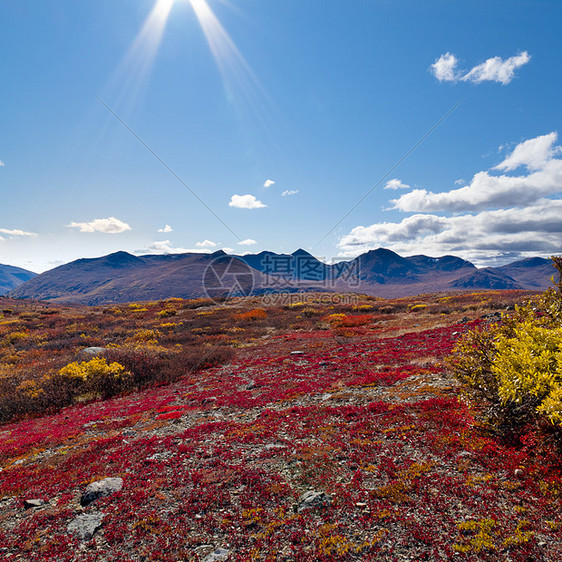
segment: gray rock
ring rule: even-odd
[[[226,549],[222,548],[218,548],[212,552],[203,559],[203,562],[219,562],[226,561],[230,553],[230,551]]]
[[[100,513],[93,513],[89,514],[83,514],[78,516],[70,522],[67,528],[69,532],[77,535],[82,540],[87,541],[91,539],[95,533],[102,525],[104,514]]]
[[[103,347],[89,347],[84,349],[83,348],[82,352],[89,355],[97,355],[102,353],[107,349]]]
[[[146,459],[148,461],[161,461],[166,460],[174,456],[174,453],[170,451],[166,451],[164,452],[156,453]]]
[[[123,486],[123,480],[120,478],[105,478],[105,479],[89,484],[82,495],[80,502],[83,507],[102,497],[105,497],[121,490]]]
[[[40,507],[45,504],[44,500],[38,499],[27,499],[25,500],[24,501],[24,508],[27,509],[33,508]]]
[[[310,509],[323,508],[327,506],[331,503],[331,498],[323,492],[313,491],[308,491],[302,495],[299,499],[298,505],[296,507],[296,511],[299,513]]]

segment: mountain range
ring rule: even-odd
[[[364,253],[352,260],[327,265],[301,248],[289,255],[266,252],[241,256],[228,256],[223,250],[210,254],[193,253],[137,256],[122,251],[98,258],[76,260],[38,275],[7,266],[0,266],[0,274],[8,277],[1,286],[8,297],[79,303],[90,305],[164,299],[174,297],[189,298],[238,296],[271,292],[321,291],[356,292],[382,297],[401,297],[425,293],[462,290],[511,289],[543,290],[549,286],[555,270],[550,260],[536,257],[517,261],[501,267],[478,268],[470,262],[455,256],[431,257],[421,255],[402,257],[390,250],[381,248]]]
[[[8,292],[36,276],[37,274],[27,270],[13,266],[0,264],[0,296]]]

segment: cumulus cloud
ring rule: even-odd
[[[300,192],[297,190],[286,190],[281,193],[282,196],[292,196],[297,194]]]
[[[231,197],[229,204],[230,207],[245,209],[252,209],[263,208],[267,206],[261,202],[254,196],[249,194],[243,195],[238,195],[236,194]]]
[[[37,236],[37,234],[32,232],[29,232],[18,229],[8,229],[0,228],[0,234],[3,234],[13,238],[14,237],[32,237]]]
[[[433,74],[440,81],[447,81],[454,82],[459,79],[459,74],[457,70],[458,60],[453,54],[447,52],[439,57],[430,67]]]
[[[158,229],[158,231],[156,232],[163,233],[169,233],[173,231],[172,227],[170,225],[166,224],[163,228]]]
[[[420,254],[435,255],[456,254],[479,265],[490,265],[494,260],[499,263],[536,255],[546,256],[559,253],[562,246],[562,150],[556,145],[557,137],[556,132],[520,142],[492,171],[478,172],[467,186],[440,193],[417,189],[403,195],[393,201],[395,210],[413,214],[395,222],[382,222],[366,226],[357,226],[339,240],[338,246],[344,256],[353,257],[373,248],[386,247],[404,255]],[[520,168],[524,170],[516,175],[494,175],[493,171],[512,172]]]
[[[526,50],[521,53],[504,60],[499,57],[494,57],[487,60],[481,64],[476,66],[465,75],[461,80],[473,82],[477,84],[486,81],[491,81],[498,82],[504,85],[509,84],[514,77],[516,70],[529,62],[531,58]]]
[[[199,242],[196,243],[196,247],[201,248],[212,248],[217,247],[217,243],[214,242],[206,239],[205,241]]]
[[[546,163],[562,153],[562,148],[555,145],[558,137],[556,132],[551,133],[527,140],[517,145],[510,155],[502,162],[494,168],[506,171],[512,171],[522,166],[526,167],[529,170],[538,170],[543,169]]]
[[[77,222],[73,221],[66,226],[69,228],[78,228],[80,232],[89,233],[98,232],[108,234],[119,234],[133,229],[128,224],[114,217],[111,217],[103,219],[98,219],[88,222]]]
[[[338,246],[345,256],[354,256],[373,248],[386,247],[403,254],[416,254],[420,253],[432,255],[456,254],[483,263],[490,258],[508,252],[515,258],[523,254],[535,253],[548,254],[558,252],[562,244],[562,225],[559,218],[562,214],[562,200],[544,200],[524,209],[504,209],[480,212],[474,215],[470,214],[447,217],[430,214],[419,214],[408,217],[399,222],[385,222],[368,226],[357,226],[340,240]]]
[[[505,60],[500,57],[492,57],[468,71],[462,71],[458,69],[459,61],[455,55],[448,52],[440,56],[430,67],[431,73],[441,82],[456,82],[460,81],[471,82],[475,84],[479,84],[485,81],[497,82],[504,85],[508,84],[513,80],[516,70],[530,61],[531,57],[526,50]]]
[[[484,210],[493,207],[520,207],[533,203],[539,199],[562,191],[562,160],[555,157],[561,154],[561,149],[555,145],[557,138],[556,132],[519,143],[508,157],[492,170],[512,171],[522,166],[526,168],[527,172],[516,176],[502,175],[493,175],[491,171],[482,171],[475,174],[469,185],[446,192],[436,193],[421,189],[416,189],[392,201],[394,208],[404,212],[424,212],[447,211],[455,212]]]
[[[271,187],[272,186],[276,183],[274,180],[268,179],[264,182],[264,187],[267,188]]]
[[[249,238],[239,242],[238,245],[247,246],[253,245],[257,244],[257,241],[253,239]]]
[[[410,187],[409,185],[405,184],[400,180],[395,178],[395,179],[390,180],[385,184],[384,189],[398,190],[399,189],[409,189]]]

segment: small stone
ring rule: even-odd
[[[324,492],[312,491],[308,491],[301,496],[298,504],[296,507],[296,511],[299,513],[310,509],[321,508],[325,507],[331,503],[331,498],[327,496]]]
[[[525,473],[524,474],[524,470],[520,468],[516,468],[518,469],[515,469],[514,474],[516,478],[523,478]]]
[[[211,553],[203,559],[203,562],[219,562],[226,561],[230,553],[230,551],[226,549],[222,548],[217,548]]]
[[[100,347],[88,347],[84,349],[83,348],[82,352],[89,355],[97,355],[102,353],[105,352],[106,348]]]
[[[102,520],[105,514],[99,513],[93,513],[89,514],[82,514],[73,519],[68,526],[68,531],[77,535],[82,540],[87,541],[91,539],[95,533],[102,525]]]
[[[45,504],[44,500],[38,499],[27,499],[25,500],[24,501],[24,508],[27,509],[33,508],[40,507]]]
[[[173,455],[175,454],[170,451],[166,451],[164,452],[156,453],[149,457],[147,457],[146,461],[161,461],[169,459],[169,458],[175,456]]]
[[[121,490],[123,486],[123,480],[120,478],[105,478],[105,479],[89,484],[82,495],[80,502],[82,506],[85,506],[99,499],[99,498],[108,496]]]
[[[303,351],[298,350],[296,351],[292,351],[291,350],[290,355],[304,355],[305,352]]]

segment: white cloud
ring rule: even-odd
[[[281,193],[282,196],[292,196],[297,194],[300,192],[297,190],[286,190]]]
[[[160,241],[154,241],[149,245],[142,249],[134,252],[136,254],[169,254],[192,253],[210,253],[210,250],[198,248],[194,249],[190,249],[178,247],[173,246],[170,240],[164,240]]]
[[[253,239],[248,238],[239,242],[238,245],[247,246],[253,245],[257,244],[257,241]]]
[[[0,161],[0,167],[4,167],[5,165],[5,164],[1,159]]]
[[[441,82],[456,82],[460,81],[471,82],[477,84],[487,81],[497,82],[505,85],[510,83],[514,77],[516,70],[530,61],[531,57],[526,50],[505,60],[497,56],[490,58],[468,71],[462,71],[458,70],[458,60],[455,55],[448,52],[438,58],[430,67],[432,74]]]
[[[428,255],[439,255],[454,254],[483,263],[487,259],[495,257],[499,254],[512,253],[514,258],[539,254],[547,255],[558,252],[562,246],[562,224],[559,217],[562,216],[562,200],[544,200],[524,209],[517,208],[483,211],[479,213],[447,217],[438,216],[433,214],[417,214],[406,218],[399,222],[385,222],[366,226],[357,226],[340,240],[338,246],[345,256],[354,256],[373,248],[384,247],[390,248],[399,253],[409,255],[421,253]]]
[[[172,227],[170,225],[166,224],[163,228],[158,229],[157,232],[162,233],[169,233],[173,231]]]
[[[214,242],[206,239],[205,241],[199,242],[196,243],[196,247],[201,248],[212,248],[217,247],[217,243]]]
[[[352,257],[374,248],[387,247],[403,255],[423,254],[430,255],[452,254],[461,256],[479,265],[488,265],[492,262],[504,262],[537,255],[547,256],[559,253],[562,245],[562,150],[556,145],[557,137],[555,132],[518,143],[503,161],[490,171],[479,171],[468,185],[441,193],[417,189],[403,195],[393,201],[395,209],[412,214],[397,222],[383,222],[365,226],[357,226],[339,240],[338,246],[344,256]],[[512,172],[519,168],[525,169],[516,176],[493,174],[493,170]]]
[[[90,222],[75,222],[73,221],[66,226],[69,228],[77,228],[81,231],[79,232],[90,233],[98,232],[108,234],[117,234],[132,230],[128,224],[114,217],[111,217],[103,219],[96,219]]]
[[[539,170],[544,167],[547,162],[562,153],[561,147],[555,146],[558,136],[556,132],[533,138],[518,144],[509,156],[501,163],[494,168],[506,171],[512,171],[521,166],[525,167],[529,170]]]
[[[459,186],[463,186],[467,183],[466,182],[464,179],[460,178],[456,180],[455,179],[454,184]]]
[[[453,54],[448,52],[439,57],[430,67],[435,77],[440,81],[448,81],[455,82],[460,78],[457,70],[458,60]]]
[[[504,85],[509,84],[514,77],[516,70],[529,62],[531,58],[526,50],[521,53],[504,60],[499,57],[494,57],[487,60],[483,63],[476,66],[465,75],[462,79],[464,81],[469,81],[477,84],[486,81],[491,81],[498,82]]]
[[[0,228],[0,234],[3,234],[12,237],[32,237],[37,236],[37,234],[32,232],[29,232],[18,229],[8,229]]]
[[[491,207],[519,207],[531,204],[543,197],[562,192],[562,160],[555,157],[561,154],[560,148],[554,145],[557,139],[557,133],[551,133],[518,144],[509,156],[493,169],[511,171],[521,166],[525,166],[529,172],[518,176],[493,175],[488,171],[477,172],[469,185],[443,193],[436,193],[420,189],[413,190],[392,201],[394,208],[404,212],[423,212],[446,211],[452,212],[485,210]]]
[[[264,182],[264,187],[267,188],[271,187],[272,186],[276,183],[274,180],[268,179]]]
[[[220,249],[225,252],[225,253],[230,254],[234,252],[233,248],[228,247],[224,247]]]
[[[249,194],[243,195],[238,195],[236,194],[231,197],[229,204],[230,207],[245,209],[252,209],[263,208],[267,206],[261,202],[254,196]]]
[[[395,178],[395,179],[390,180],[385,184],[384,189],[398,190],[399,189],[406,189],[410,188],[410,186],[401,182],[400,180]]]

